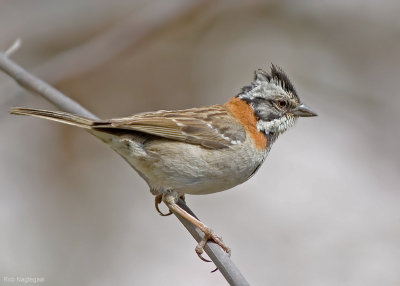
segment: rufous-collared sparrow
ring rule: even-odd
[[[11,108],[11,114],[30,115],[60,122],[84,128],[107,144],[124,158],[148,184],[152,194],[156,196],[155,204],[158,211],[158,204],[164,201],[171,211],[177,213],[204,231],[204,238],[196,247],[196,251],[200,258],[207,240],[213,240],[229,253],[229,249],[213,231],[178,205],[177,200],[186,194],[195,195],[214,193],[229,189],[244,182],[254,175],[264,161],[272,145],[278,136],[294,125],[298,117],[316,116],[316,114],[301,102],[295,89],[282,69],[272,65],[270,72],[256,70],[254,81],[248,86],[243,87],[240,93],[224,104],[183,110],[148,112],[120,118],[96,121],[80,116],[58,111],[50,111],[26,108]]]

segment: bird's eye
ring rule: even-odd
[[[287,102],[284,100],[279,100],[278,102],[277,100],[277,105],[281,108],[285,108],[287,106]]]

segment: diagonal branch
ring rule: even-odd
[[[8,55],[3,52],[0,52],[0,69],[12,78],[21,86],[26,89],[35,93],[44,98],[62,110],[94,119],[98,118],[78,103],[73,100],[62,93],[45,82],[31,74],[18,65],[6,56]],[[205,251],[218,268],[230,285],[249,285],[244,277],[225,251],[219,246],[212,242],[208,242],[205,247]],[[185,219],[177,215],[177,217],[198,243],[200,241],[204,234],[197,228]],[[195,216],[186,204],[181,200],[177,203],[190,213]]]
[[[7,57],[5,53],[0,53],[0,69],[7,74],[12,78],[22,87],[29,91],[33,92],[47,100],[51,103],[59,108],[64,111],[81,115],[90,118],[94,119],[98,119],[98,118],[78,103],[73,100],[65,95],[42,80],[36,77],[29,73],[10,59]]]

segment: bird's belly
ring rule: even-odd
[[[254,149],[252,144],[245,143],[228,148],[216,150],[206,149],[197,145],[193,145],[185,143],[168,141],[167,145],[165,140],[151,144],[146,150],[149,159],[136,164],[136,168],[144,173],[151,188],[161,193],[168,190],[174,190],[182,194],[207,194],[222,191],[233,187],[244,182],[252,175],[262,162],[265,156],[264,152]]]
[[[153,193],[163,193],[167,191],[174,190],[181,194],[191,194],[196,195],[213,193],[223,191],[242,183],[251,177],[262,163],[267,155],[267,151],[256,149],[250,138],[247,138],[245,142],[241,144],[234,145],[228,148],[213,150],[215,149],[206,149],[198,145],[164,139],[153,139],[149,142],[144,143],[140,143],[137,136],[127,134],[120,136],[109,136],[103,133],[94,134],[108,144],[130,164],[149,185]]]

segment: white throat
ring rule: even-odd
[[[277,135],[278,136],[283,133],[291,127],[293,127],[296,121],[296,117],[291,114],[285,114],[283,117],[268,121],[259,120],[257,124],[257,129],[266,133],[266,134],[273,133]]]

